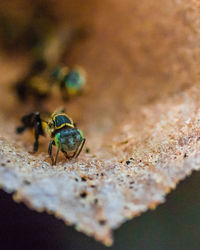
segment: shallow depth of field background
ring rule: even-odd
[[[70,63],[77,61],[87,68],[90,81],[89,95],[98,103],[100,99],[95,100],[96,95],[92,96],[92,81],[98,81],[105,84],[108,89],[115,84],[109,80],[115,77],[117,86],[114,90],[117,98],[116,103],[119,112],[126,109],[129,103],[121,103],[121,88],[129,88],[128,80],[133,76],[134,80],[130,83],[136,88],[133,93],[134,99],[130,105],[148,104],[155,101],[155,99],[164,98],[169,94],[174,94],[189,86],[192,78],[193,68],[188,62],[191,58],[184,55],[180,49],[187,42],[180,28],[180,34],[174,29],[176,25],[170,17],[172,5],[161,13],[159,9],[154,9],[154,4],[146,9],[147,1],[143,1],[141,9],[139,1],[135,0],[135,6],[128,1],[117,0],[115,4],[108,4],[105,9],[103,4],[89,0],[82,4],[78,1],[68,1],[69,5],[62,8],[59,15],[68,17],[75,25],[81,21],[89,31],[88,35],[94,34],[89,42],[85,41],[76,45],[70,52],[66,61]],[[124,224],[114,232],[115,240],[114,245],[108,249],[125,250],[196,250],[200,249],[200,173],[196,172],[179,184],[177,189],[169,194],[166,202],[153,211],[149,211],[141,216]],[[72,227],[68,227],[61,221],[50,215],[29,210],[24,204],[13,203],[11,195],[0,190],[0,250],[12,249],[62,250],[98,250],[107,248],[94,240],[77,231]],[[103,84],[93,92],[100,93],[105,92],[106,100],[105,105],[111,103]],[[104,112],[100,107],[97,119],[91,127],[99,123],[101,116],[105,115],[105,117],[110,115],[108,110]],[[177,52],[179,59],[177,65],[171,65]],[[154,30],[155,24],[158,20],[157,15],[159,16],[161,25]],[[181,12],[176,24],[181,26],[180,21],[184,13]],[[127,8],[126,4],[132,7],[126,16]],[[55,9],[59,9],[58,2],[54,1]],[[110,107],[111,114],[115,113],[114,107]],[[172,21],[168,26],[165,17]],[[144,75],[146,76],[142,85],[140,81]],[[162,7],[163,0],[157,6]],[[144,11],[148,11],[147,19]],[[96,42],[96,47],[90,47]],[[170,47],[172,53],[167,53]],[[133,48],[134,54],[129,53]],[[95,25],[91,24],[94,18]],[[161,84],[154,84],[154,81]],[[89,114],[88,119],[92,120]],[[98,14],[99,19],[95,18]],[[139,43],[140,38],[143,42]],[[186,17],[186,26],[188,25]],[[134,22],[130,20],[139,20]],[[170,27],[165,29],[162,27]]]

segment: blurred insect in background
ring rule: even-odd
[[[67,56],[75,45],[87,37],[87,32],[84,27],[71,25],[65,21],[60,22],[59,18],[54,10],[54,5],[49,1],[43,1],[37,0],[33,2],[28,0],[21,4],[23,9],[25,5],[28,12],[20,11],[14,3],[0,3],[0,42],[2,47],[7,48],[8,53],[16,52],[21,50],[29,55],[30,66],[25,74],[17,82],[14,87],[15,90],[20,101],[27,101],[30,96],[34,98],[36,103],[40,102],[51,94],[53,84],[60,88],[63,99],[67,100],[71,97],[80,94],[83,90],[85,83],[85,72],[79,67],[75,67],[66,71],[65,74],[60,74],[65,67],[61,67],[58,65],[65,65],[65,61]],[[56,72],[58,73],[58,77],[56,77]]]
[[[56,111],[51,115],[47,121],[46,119],[48,115],[37,112],[28,114],[22,117],[21,121],[23,125],[17,128],[16,132],[20,134],[22,133],[27,129],[34,129],[35,139],[33,151],[36,152],[38,151],[39,143],[39,137],[40,135],[49,137],[51,139],[49,143],[48,153],[52,161],[52,165],[56,165],[57,159],[60,150],[64,154],[67,159],[77,158],[82,150],[86,140],[83,136],[82,130],[77,129],[71,118],[63,111]],[[57,152],[54,160],[52,152],[52,147],[53,145],[57,147]]]
[[[56,69],[55,70],[52,74],[51,76],[52,78],[52,82],[58,86],[59,86],[62,96],[64,100],[68,100],[71,97],[79,95],[84,91],[84,89],[86,81],[86,73],[84,69],[79,66],[76,66],[70,70],[66,67],[60,67]]]
[[[61,28],[55,32],[53,32],[46,37],[44,41],[40,41],[33,49],[33,61],[31,66],[28,72],[16,83],[14,87],[18,97],[20,101],[27,101],[31,96],[35,100],[36,104],[41,103],[45,98],[49,97],[52,91],[54,85],[60,89],[63,100],[69,100],[70,97],[78,95],[83,92],[86,80],[86,75],[85,71],[81,67],[77,66],[70,69],[64,66],[56,66],[61,64],[64,60],[66,52],[75,41],[80,38],[81,29],[71,30],[64,28]]]
[[[70,97],[78,95],[83,92],[85,86],[86,80],[86,74],[84,69],[79,66],[76,66],[71,69],[65,66],[58,66],[64,61],[65,53],[69,48],[69,44],[75,41],[79,35],[79,31],[68,33],[65,28],[64,30],[57,31],[57,34],[53,33],[52,37],[49,35],[48,39],[38,44],[38,46],[34,47],[35,53],[33,62],[28,72],[15,84],[14,88],[20,101],[27,101],[31,97],[34,99],[36,104],[40,103],[45,100],[45,98],[49,97],[53,90],[53,85],[58,87],[64,100],[69,100]]]
[[[40,102],[51,95],[55,87],[59,90],[64,101],[66,101],[73,97],[81,94],[84,90],[86,79],[86,74],[84,69],[78,66],[71,69],[67,67],[60,67],[56,68],[50,72],[45,71],[44,73],[34,75],[30,77],[24,79],[18,82],[15,87],[18,95],[21,101],[25,101],[31,97],[35,99],[36,103]]]

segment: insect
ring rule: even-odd
[[[52,73],[51,78],[54,84],[55,84],[60,87],[60,91],[64,100],[68,100],[70,97],[78,95],[82,93],[84,89],[86,80],[86,74],[83,68],[76,66],[70,70],[66,67],[59,67],[55,69]]]
[[[51,139],[49,143],[48,152],[52,162],[52,165],[56,165],[57,159],[60,150],[64,154],[67,159],[77,158],[82,150],[86,140],[83,136],[82,130],[77,129],[71,118],[63,111],[57,112],[56,110],[50,117],[48,121],[42,118],[42,114],[38,112],[28,114],[22,117],[21,122],[22,120],[22,126],[18,127],[16,131],[18,134],[23,133],[27,129],[34,129],[35,140],[33,148],[33,151],[36,152],[38,151],[39,143],[39,137],[40,135],[49,137]],[[57,147],[57,152],[55,158],[55,160],[52,153],[52,149],[53,145]]]
[[[46,98],[50,96],[53,91],[53,84],[59,89],[62,96],[64,100],[68,100],[69,98],[80,94],[83,92],[86,80],[85,75],[85,71],[81,67],[77,66],[71,69],[67,67],[63,66],[54,69],[53,71],[37,74],[31,74],[22,80],[17,83],[15,87],[18,95],[21,101],[24,101],[30,97],[33,97],[37,103]]]

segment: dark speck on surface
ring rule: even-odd
[[[96,197],[94,200],[94,204],[97,204],[98,203],[98,199]]]
[[[87,194],[84,190],[83,192],[80,193],[80,197],[82,198],[86,198]]]
[[[85,153],[90,153],[90,149],[88,148],[86,148],[85,151]]]
[[[99,220],[99,224],[103,226],[104,225],[106,224],[106,220]]]
[[[85,182],[87,181],[85,177],[81,177],[81,179],[84,183]]]

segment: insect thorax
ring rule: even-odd
[[[66,126],[73,127],[74,127],[73,124],[72,120],[66,115],[64,114],[60,114],[53,117],[53,118],[55,129],[59,129]]]

